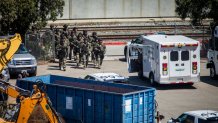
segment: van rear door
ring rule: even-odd
[[[179,48],[176,48],[176,49],[169,52],[170,53],[169,56],[170,54],[169,65],[170,68],[169,75],[171,77],[188,76],[192,75],[191,74],[191,70],[190,57],[190,51],[184,48],[183,49]]]
[[[138,53],[137,49],[134,48],[134,45],[130,45],[128,46],[127,47],[127,64],[128,72],[130,73],[134,72],[138,72]]]

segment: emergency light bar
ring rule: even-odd
[[[161,45],[161,48],[167,48],[172,47],[176,47],[180,48],[184,46],[198,46],[198,44],[171,44],[167,45]]]

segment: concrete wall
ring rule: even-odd
[[[175,0],[63,0],[65,1],[64,12],[63,17],[60,19],[71,19],[90,18],[109,18],[130,17],[158,17],[175,16]]]

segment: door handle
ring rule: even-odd
[[[174,64],[177,66],[179,66],[179,64]]]
[[[184,66],[184,63],[182,63],[181,66]]]

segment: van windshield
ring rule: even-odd
[[[21,44],[18,49],[16,53],[14,54],[24,54],[28,53],[27,49],[26,48],[23,44]]]

